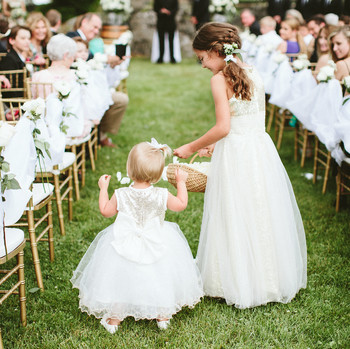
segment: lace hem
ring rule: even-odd
[[[121,303],[108,304],[96,303],[93,310],[89,305],[84,304],[83,297],[79,295],[80,300],[79,303],[79,307],[82,312],[86,312],[89,316],[93,315],[97,318],[101,318],[105,317],[110,318],[115,318],[121,321],[128,317],[133,317],[136,321],[144,319],[149,319],[147,320],[167,318],[171,319],[173,315],[180,311],[183,307],[194,308],[195,305],[201,301],[202,295],[191,300],[181,301],[170,307],[146,306],[142,306],[133,304]]]

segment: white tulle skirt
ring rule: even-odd
[[[306,273],[307,261],[305,235],[302,221],[288,176],[271,139],[266,132],[249,132],[245,134],[230,134],[216,144],[212,159],[205,197],[204,212],[197,258],[197,263],[201,272],[205,294],[209,296],[225,298],[226,302],[240,308],[254,307],[271,302],[289,302],[301,288],[305,288],[307,277]]]
[[[97,318],[112,317],[121,320],[129,316],[133,316],[136,320],[143,319],[170,318],[185,306],[192,307],[199,302],[203,294],[202,284],[200,274],[186,240],[176,223],[164,222],[162,232],[166,246],[166,253],[158,260],[151,264],[141,264],[128,260],[117,253],[111,243],[114,239],[113,224],[100,233],[92,243],[73,274],[71,281],[74,287],[79,289],[79,306],[81,310]]]

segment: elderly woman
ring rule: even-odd
[[[332,57],[336,64],[337,70],[336,68],[335,77],[341,82],[345,77],[350,75],[350,26],[342,26],[344,27],[339,27],[331,33],[329,37],[331,49]]]
[[[75,82],[76,78],[75,72],[70,68],[75,58],[76,52],[76,44],[74,40],[63,34],[57,34],[51,38],[47,46],[47,54],[52,62],[49,68],[40,71],[33,74],[32,81],[38,83],[53,83],[60,80],[71,82]],[[33,98],[40,97],[45,98],[51,91],[51,87],[46,85],[45,90],[41,85],[37,88],[33,84],[32,91]]]

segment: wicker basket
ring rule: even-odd
[[[188,177],[186,183],[187,190],[190,192],[205,192],[206,185],[207,181],[207,176],[201,172],[198,171],[190,167],[185,164],[177,163],[172,163],[168,165],[167,174],[168,182],[172,184],[177,189],[177,185],[175,177],[175,170],[179,168],[188,173]],[[198,155],[197,153],[190,161],[190,165]]]

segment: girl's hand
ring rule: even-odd
[[[198,153],[200,157],[211,157],[215,147],[215,144],[211,144],[213,145],[210,145],[199,150]]]
[[[2,85],[3,88],[11,88],[11,84],[9,80],[5,77],[7,76],[1,75],[0,76],[0,81]]]
[[[182,180],[185,184],[188,177],[188,173],[180,169],[176,169],[175,174],[175,178],[177,183],[181,182]]]
[[[108,188],[111,177],[112,176],[108,175],[105,174],[101,176],[98,182],[98,187],[99,185],[100,190],[103,190]]]
[[[45,65],[46,63],[46,62],[45,58],[44,58],[40,56],[36,56],[34,59],[33,63],[36,65]]]
[[[193,152],[190,147],[189,144],[186,144],[174,150],[174,155],[175,155],[181,158],[187,158],[193,154]]]

